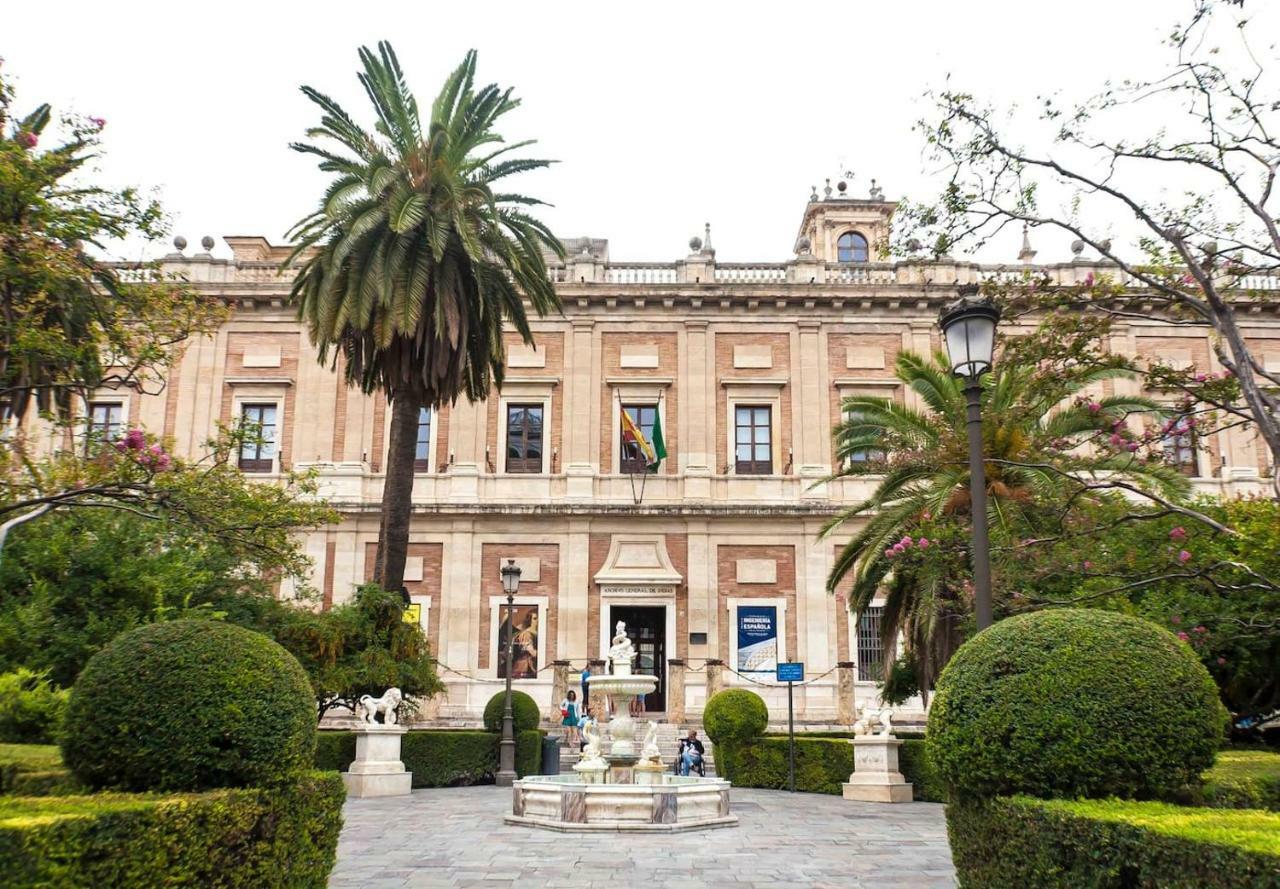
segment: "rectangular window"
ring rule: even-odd
[[[508,404],[507,409],[507,420],[506,469],[507,473],[540,473],[543,469],[543,406],[539,404]]]
[[[418,423],[414,465],[415,472],[429,472],[431,468],[429,464],[432,413],[430,408],[420,408]]]
[[[773,472],[771,432],[771,406],[749,406],[741,405],[735,407],[735,472],[742,475],[767,475]]]
[[[88,448],[103,442],[113,442],[121,436],[123,423],[123,404],[119,402],[91,402],[89,406],[86,442]]]
[[[1185,475],[1192,477],[1199,475],[1197,456],[1198,443],[1196,434],[1194,429],[1186,425],[1186,417],[1178,419],[1169,435],[1163,438],[1161,443],[1165,462]]]
[[[641,473],[647,471],[648,465],[644,454],[638,445],[623,439],[620,428],[620,471],[624,473]],[[653,431],[657,415],[657,407],[653,405],[624,405],[623,409],[639,429],[646,440],[652,443]]]
[[[869,463],[883,463],[888,456],[884,450],[867,448],[855,451],[849,454],[846,459],[849,465],[861,465]],[[860,412],[854,411],[846,411],[844,417],[846,422],[851,422],[858,418]]]
[[[241,425],[248,431],[241,447],[238,467],[244,472],[271,472],[274,468],[278,425],[277,416],[277,406],[273,404],[242,404],[241,409]]]
[[[857,677],[859,681],[879,681],[883,680],[884,652],[881,630],[882,606],[869,606],[859,613],[857,627]]]
[[[511,655],[512,679],[536,679],[538,672],[538,655],[539,607],[535,604],[515,604],[511,609],[512,650]],[[507,638],[507,606],[504,602],[497,610],[498,618],[501,622],[498,629],[497,678],[506,678]]]

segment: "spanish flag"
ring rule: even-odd
[[[656,471],[661,462],[667,455],[661,427],[660,416],[656,411],[652,436],[652,441],[647,440],[628,412],[624,409],[621,413],[622,435],[625,442],[635,445],[643,457],[648,468],[651,472]]]

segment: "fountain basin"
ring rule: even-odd
[[[514,783],[512,814],[504,818],[506,823],[564,832],[599,831],[673,832],[734,826],[739,819],[730,812],[729,781],[716,778],[687,777],[664,773],[656,776],[653,784],[597,784],[583,782],[577,775],[529,776]]]

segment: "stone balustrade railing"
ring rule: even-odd
[[[955,286],[993,281],[1016,282],[1028,277],[1046,278],[1054,285],[1067,286],[1106,276],[1123,280],[1128,278],[1114,263],[1082,260],[1040,265],[971,263],[947,259],[908,258],[900,261],[847,264],[823,262],[804,255],[785,263],[717,263],[713,255],[696,255],[670,263],[608,262],[589,255],[578,255],[548,265],[548,277],[557,284],[640,286],[732,285],[742,287],[766,287],[787,284],[860,287],[891,286]],[[171,254],[153,264],[113,263],[125,280],[153,280],[158,275],[177,276],[193,283],[287,287],[297,272],[272,261],[224,259],[202,254],[191,256]],[[1280,275],[1257,275],[1243,276],[1235,286],[1241,292],[1280,292]],[[1126,281],[1139,290],[1144,285]]]

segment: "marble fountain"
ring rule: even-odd
[[[600,729],[591,723],[583,732],[587,743],[573,775],[529,776],[514,782],[512,813],[504,818],[506,823],[562,831],[680,831],[736,826],[738,817],[730,813],[730,782],[721,779],[674,775],[664,767],[656,740],[657,724],[650,721],[642,750],[636,752],[636,724],[629,714],[631,699],[653,691],[659,682],[656,676],[631,673],[635,653],[622,621],[618,623],[609,653],[613,672],[588,678],[590,691],[608,697],[614,715],[607,724],[610,742],[608,753],[603,753]]]

